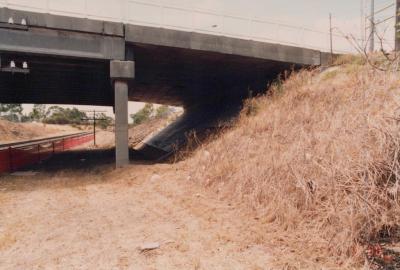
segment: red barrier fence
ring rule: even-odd
[[[45,160],[58,153],[71,149],[88,142],[92,141],[94,138],[94,134],[81,134],[74,136],[65,136],[64,138],[50,139],[33,144],[25,143],[20,145],[10,146],[7,148],[0,149],[0,173],[12,172],[22,168]]]

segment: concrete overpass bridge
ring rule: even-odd
[[[129,23],[66,16],[0,7],[0,103],[66,104],[114,106],[116,117],[116,148],[117,166],[128,163],[127,106],[128,100],[166,104],[185,107],[185,114],[179,120],[148,143],[149,147],[160,154],[170,152],[173,143],[182,139],[182,135],[185,131],[210,127],[238,112],[241,100],[249,95],[249,90],[254,94],[264,91],[269,83],[285,70],[307,66],[318,66],[327,61],[327,55],[319,50],[232,37]]]

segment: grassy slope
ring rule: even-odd
[[[400,104],[400,81],[398,72],[384,72],[375,70],[361,61],[352,61],[322,74],[318,71],[302,71],[291,76],[285,83],[273,85],[270,94],[250,101],[236,127],[223,133],[220,138],[203,147],[188,162],[192,164],[191,177],[216,190],[221,197],[241,202],[257,214],[266,225],[266,244],[274,246],[276,263],[302,269],[322,266],[330,268],[349,268],[363,264],[366,245],[384,233],[394,234],[400,221],[399,180],[400,166],[398,157],[400,146],[399,108]]]
[[[79,130],[70,126],[54,125],[49,125],[38,123],[15,123],[4,120],[0,120],[0,142],[4,143],[5,142],[34,139],[35,138],[46,137],[56,135],[68,134],[71,133],[78,132]]]

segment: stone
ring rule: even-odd
[[[154,243],[146,243],[142,244],[139,248],[140,252],[145,252],[157,249],[161,248],[160,247],[160,243],[156,242],[152,242]]]
[[[153,182],[157,182],[161,180],[162,179],[160,175],[156,174],[155,174],[151,176],[150,181]]]

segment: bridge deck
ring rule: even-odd
[[[123,49],[118,37],[129,43],[138,43],[143,44],[213,52],[270,60],[309,65],[321,65],[321,53],[315,50],[291,46],[214,35],[152,27],[88,19],[63,16],[0,8],[0,30],[3,26],[1,36],[6,37],[7,33],[4,29],[10,29],[10,25],[5,28],[10,18],[17,23],[25,19],[28,25],[26,29],[28,33],[26,38],[38,41],[30,46],[42,50],[34,51],[43,54],[61,55],[84,57],[86,54],[76,55],[70,51],[70,55],[65,50],[60,48],[60,52],[52,51],[46,51],[51,47],[63,46],[68,48],[76,47],[84,52],[95,50],[95,48],[86,48],[80,44],[73,46],[73,39],[84,39],[91,36],[75,37],[78,33],[83,33],[95,35],[101,35],[102,39],[92,40],[85,45],[96,47],[90,43],[97,41],[107,42],[103,46],[96,44],[96,46],[106,50],[102,52],[102,59],[120,59],[124,57],[121,53]],[[24,42],[23,38],[13,33],[17,38],[3,39],[0,45],[0,51],[15,51],[30,52],[28,46],[20,46]],[[69,34],[59,35],[54,39],[55,45],[40,41],[50,38],[39,32],[34,32],[30,35],[33,28],[49,29],[65,31]],[[87,54],[87,58],[101,58],[92,52]],[[39,46],[48,46],[42,48]]]

